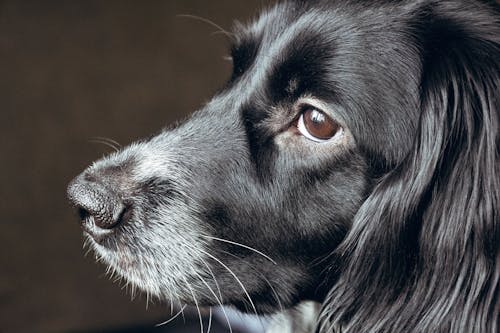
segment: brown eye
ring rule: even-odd
[[[324,113],[316,109],[312,108],[307,108],[301,115],[298,121],[297,125],[299,132],[307,138],[317,142],[323,142],[328,140],[334,137],[337,133],[341,132],[341,127],[334,121],[328,116]]]

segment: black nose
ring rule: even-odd
[[[103,229],[110,229],[116,226],[121,220],[126,208],[116,191],[96,182],[87,180],[84,176],[79,176],[70,183],[67,190],[67,194],[69,199],[78,210],[83,226],[86,227],[86,224],[92,224]]]

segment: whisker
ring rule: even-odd
[[[177,318],[182,313],[186,306],[185,304],[174,316],[163,322],[155,325],[155,327],[159,327],[167,324],[171,322]]]
[[[85,238],[83,244],[83,249],[85,249],[84,256],[84,257],[88,257],[87,256],[93,249],[91,245],[91,243],[89,239],[87,238]]]
[[[267,284],[270,288],[276,301],[277,302],[281,312],[284,312],[284,309],[277,292],[270,282],[264,275],[260,270],[251,265],[245,260],[233,254],[226,251],[222,251],[225,253],[247,264],[247,266],[259,274],[259,278],[263,279]],[[263,327],[265,326],[261,320],[260,321],[260,322]]]
[[[226,312],[221,301],[222,297],[219,299],[213,290],[205,280],[202,276],[195,271],[193,271],[200,279],[205,285],[212,294],[214,297],[216,301],[220,306],[222,310],[227,322],[229,327],[230,333],[232,333],[232,330],[230,322]],[[212,273],[212,277],[213,277],[216,283],[217,287],[218,285]],[[210,309],[210,315],[211,313],[211,307]],[[219,289],[219,293],[220,295],[220,291]],[[208,333],[209,329],[207,332]]]
[[[96,137],[92,137],[88,140],[92,140],[98,143],[102,143],[107,145],[111,147],[116,150],[117,150],[122,147],[121,146],[117,141],[110,138],[104,137],[94,136]]]
[[[117,141],[107,137],[95,136],[94,136],[90,138],[92,139],[102,141],[104,141],[118,148],[122,147],[121,146]]]
[[[116,152],[120,151],[119,150],[115,145],[107,141],[102,139],[103,138],[92,138],[88,141],[92,143],[97,143],[102,144],[111,148]]]
[[[210,333],[212,322],[212,309],[210,306],[209,311],[209,320],[208,324],[207,333]]]
[[[222,31],[218,30],[219,31],[215,31],[210,34],[210,35],[214,36],[212,35],[216,35],[221,34],[227,36],[225,37],[233,38],[234,36],[234,34],[231,34],[231,36],[229,36],[227,35],[231,33],[227,32],[228,31]]]
[[[105,137],[98,137],[96,138],[104,140],[114,145],[115,147],[120,148],[121,148],[121,144],[115,140],[111,138]]]
[[[200,325],[200,329],[201,333],[204,333],[204,328],[203,321],[200,308],[194,292],[191,286],[187,280],[183,277],[182,278],[186,284],[186,285],[190,291],[193,298],[193,300],[196,306],[199,318]]]
[[[188,14],[180,14],[175,16],[177,16],[177,17],[194,19],[205,23],[208,24],[217,29],[217,33],[221,33],[228,37],[228,38],[232,39],[234,38],[234,34],[229,32],[221,27],[221,26],[210,20],[209,19],[194,15]]]
[[[275,289],[272,285],[268,279],[261,274],[261,276],[260,276],[269,286],[271,290],[274,295],[274,299],[275,298],[277,302],[281,312],[284,312],[284,309],[279,297],[279,296]],[[257,271],[258,273],[258,270]]]
[[[249,294],[243,284],[233,271],[226,265],[221,261],[214,256],[209,253],[205,251],[200,249],[200,251],[201,251],[216,261],[226,269],[234,278],[240,286],[248,299],[250,303],[255,314],[258,316],[256,308]]]
[[[203,237],[219,241],[228,243],[234,245],[239,246],[246,249],[250,250],[262,256],[273,263],[273,264],[277,265],[277,263],[271,258],[267,255],[256,249],[247,245],[225,239],[215,237],[206,235],[202,235],[202,237]]]
[[[213,290],[213,289],[209,287],[209,285],[202,278],[202,280],[213,294],[215,298],[219,304],[226,320],[230,333],[233,333],[230,321],[228,316],[222,303],[222,295],[218,282],[209,266],[206,262],[206,261],[202,259],[203,264],[206,266],[210,273],[218,291],[220,297],[219,299]]]
[[[276,300],[281,311],[283,313],[284,309],[281,302],[277,292],[270,282],[264,275],[261,271],[254,266],[249,264],[246,260],[240,257],[226,251],[222,251],[225,253],[236,258],[241,261],[245,262],[249,268],[250,267],[253,270],[259,274],[259,278],[261,278],[267,283],[271,290],[274,295],[274,297]]]
[[[206,267],[210,273],[218,291],[219,296],[222,303],[223,298],[222,295],[221,290],[213,272],[208,264],[205,260],[201,259],[201,260]]]
[[[186,324],[186,318],[183,310],[185,309],[183,307],[181,310],[181,314],[183,319],[183,323]]]

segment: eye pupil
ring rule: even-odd
[[[329,117],[322,112],[316,109],[307,109],[302,115],[305,128],[309,134],[315,138],[322,140],[327,140],[333,137],[339,129],[341,127],[336,123]]]

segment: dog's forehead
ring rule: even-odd
[[[368,4],[354,8],[344,5],[340,2],[322,2],[322,5],[311,6],[310,2],[292,2],[288,1],[276,5],[268,10],[263,12],[253,21],[246,25],[235,25],[237,43],[251,39],[258,39],[263,47],[273,46],[285,42],[289,43],[303,34],[312,33],[320,33],[332,39],[346,37],[352,38],[354,33],[360,33],[367,31],[373,33],[387,24],[372,17],[385,11],[383,5],[373,8]],[[396,18],[399,14],[391,8],[392,13]]]
[[[240,82],[240,86],[244,87],[243,95],[251,95],[253,91],[261,89],[268,83],[279,77],[280,81],[286,81],[288,86],[284,90],[292,91],[301,75],[309,79],[314,77],[314,72],[320,72],[319,68],[328,64],[329,59],[333,58],[335,47],[334,38],[328,37],[335,35],[330,32],[334,25],[324,23],[329,21],[331,13],[325,10],[290,5],[288,2],[283,4],[279,4],[270,10],[264,13],[254,22],[246,26],[236,26],[236,37],[233,46],[233,50],[237,50],[236,54],[233,53],[233,60],[237,63],[242,62],[250,65],[245,68],[243,78]],[[272,91],[279,91],[284,89],[268,89]]]
[[[345,8],[340,4],[325,4],[321,6],[310,6],[305,2],[285,2],[275,6],[268,11],[263,12],[255,21],[246,26],[239,25],[235,29],[235,40],[233,48],[243,52],[237,53],[235,60],[240,57],[246,58],[246,62],[251,63],[254,70],[247,74],[259,82],[245,82],[246,87],[258,86],[263,78],[272,77],[277,71],[281,77],[284,73],[291,74],[287,67],[285,71],[279,65],[292,61],[296,63],[294,70],[303,74],[307,78],[320,75],[325,78],[328,74],[332,78],[347,74],[350,78],[359,75],[368,62],[373,62],[378,57],[391,58],[378,51],[380,40],[388,41],[387,32],[399,24],[394,21],[389,23],[371,23],[370,8],[361,7],[358,11],[351,8]],[[369,56],[370,49],[374,49],[375,54]],[[339,82],[352,82],[352,80],[339,80]],[[315,70],[307,71],[308,66]],[[398,40],[390,42],[398,43]]]
[[[409,14],[416,10],[416,5],[412,2],[396,7],[389,2],[349,1],[284,1],[263,12],[253,21],[246,25],[236,24],[235,29],[235,41],[237,45],[258,41],[260,50],[265,50],[268,57],[278,58],[277,53],[282,52],[286,47],[305,40],[310,36],[320,35],[333,45],[342,44],[342,51],[353,51],[349,56],[354,56],[360,53],[358,48],[370,48],[373,44],[377,48],[379,43],[399,43],[400,34],[407,34],[408,24]]]
[[[262,13],[257,20],[245,27],[238,29],[238,40],[243,42],[248,39],[259,40],[261,50],[265,49],[267,54],[271,55],[276,52],[285,48],[296,39],[299,35],[309,32],[318,32],[326,28],[325,23],[331,14],[329,11],[323,10],[316,8],[309,9],[302,6],[293,6],[288,3],[284,3],[276,6],[270,10]]]

